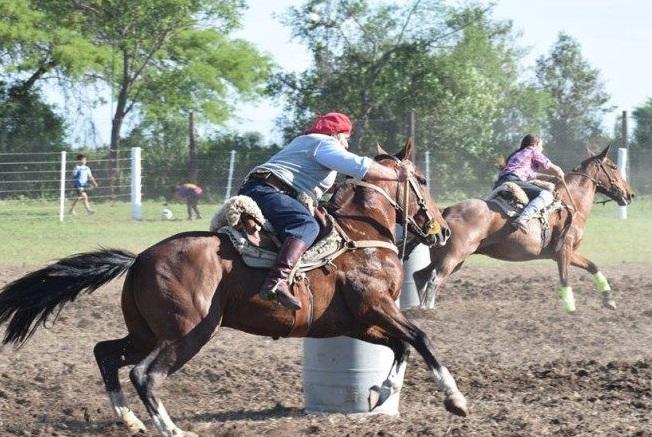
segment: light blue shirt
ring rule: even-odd
[[[359,156],[346,150],[334,137],[320,134],[308,134],[296,137],[285,147],[273,156],[265,163],[257,167],[252,171],[269,171],[299,192],[305,192],[315,199],[319,199],[334,183],[338,172],[362,180],[373,161],[371,158]]]
[[[73,171],[73,185],[76,187],[82,187],[86,185],[88,181],[89,176],[92,175],[90,168],[86,165],[76,165]]]

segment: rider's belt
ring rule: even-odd
[[[256,172],[252,173],[249,177],[250,180],[256,180],[261,181],[266,184],[274,188],[291,196],[296,198],[298,194],[297,191],[275,175],[273,173],[265,171],[266,172]]]

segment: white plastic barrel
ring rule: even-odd
[[[304,366],[303,371],[304,393],[304,408],[307,413],[324,413],[369,414],[369,389],[375,385],[380,386],[387,377],[393,363],[394,356],[391,349],[347,337],[337,337],[325,339],[304,338]],[[385,403],[374,410],[372,414],[399,415],[399,395],[389,397]],[[400,375],[401,381],[404,375]]]

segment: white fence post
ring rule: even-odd
[[[230,155],[230,161],[228,175],[226,191],[225,196],[225,201],[231,197],[232,184],[234,169],[235,154],[236,154],[235,150],[231,150]]]
[[[618,148],[618,168],[623,178],[627,179],[627,170],[628,152],[628,148]],[[618,206],[618,217],[621,219],[627,219],[627,206]]]
[[[66,151],[61,151],[61,159],[60,182],[60,194],[59,217],[59,221],[62,222],[64,221],[65,211],[65,189],[66,167]]]
[[[131,215],[133,220],[142,220],[142,194],[141,190],[142,184],[141,151],[141,147],[133,147],[131,150]]]

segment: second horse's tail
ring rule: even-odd
[[[40,323],[45,323],[49,317],[58,307],[60,311],[66,303],[72,301],[82,292],[91,293],[111,280],[125,273],[135,263],[136,255],[130,252],[116,249],[103,249],[101,250],[73,255],[62,259],[55,263],[26,275],[8,284],[0,290],[0,325],[9,321],[2,344],[12,343],[19,346],[29,339]]]

